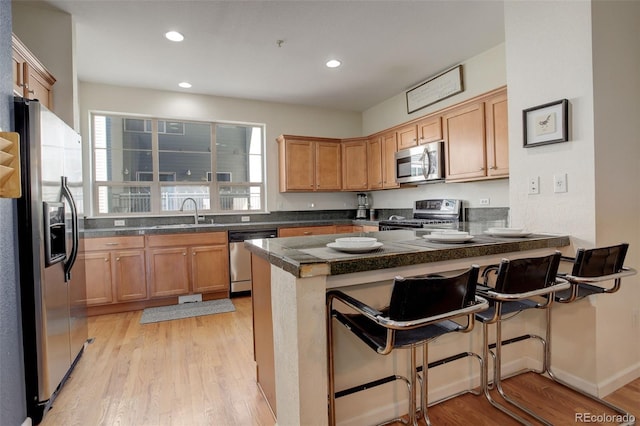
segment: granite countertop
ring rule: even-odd
[[[426,263],[538,249],[562,247],[570,244],[569,236],[565,235],[536,233],[525,237],[513,238],[488,236],[481,231],[471,232],[475,236],[472,241],[460,244],[430,242],[422,236],[431,232],[426,229],[418,230],[401,230],[335,235],[323,235],[269,239],[262,239],[245,241],[245,246],[253,253],[267,260],[272,264],[298,277],[306,277],[316,275],[335,275],[398,267]],[[354,254],[337,251],[325,246],[341,236],[355,235],[376,237],[384,246],[371,252]],[[463,228],[475,230],[482,229],[480,224],[466,224]]]
[[[88,228],[84,230],[84,236],[89,238],[96,237],[163,234],[182,233],[219,232],[234,230],[259,230],[286,227],[321,226],[326,225],[371,225],[378,226],[377,222],[358,220],[345,219],[343,220],[320,220],[298,221],[243,222],[225,223],[217,223],[211,224],[203,223],[196,225],[192,223],[184,223],[164,225],[128,227]]]

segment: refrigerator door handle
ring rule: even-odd
[[[72,244],[71,251],[67,259],[64,263],[64,267],[65,281],[70,281],[71,275],[71,270],[76,260],[78,252],[78,239],[77,210],[76,205],[70,190],[67,184],[67,176],[61,176],[61,200],[63,196],[69,202],[72,218]]]

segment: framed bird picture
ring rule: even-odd
[[[523,110],[523,134],[524,138],[523,145],[526,148],[541,145],[563,142],[568,141],[568,99],[563,99],[557,101],[537,106]]]

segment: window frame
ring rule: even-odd
[[[89,111],[90,155],[90,196],[91,214],[95,217],[129,217],[152,216],[174,216],[182,213],[177,210],[163,210],[162,199],[163,187],[198,186],[207,186],[209,193],[209,208],[199,208],[199,213],[211,215],[261,213],[267,213],[266,199],[267,178],[266,161],[266,124],[258,123],[223,121],[212,121],[159,117],[147,115],[101,111]],[[213,177],[219,173],[230,174],[232,172],[217,172],[217,158],[216,125],[230,125],[251,128],[259,128],[260,132],[261,182],[235,182],[212,180],[200,181],[189,181],[167,180],[166,176],[171,175],[175,176],[175,172],[159,172],[159,144],[159,135],[168,133],[159,131],[159,123],[167,123],[178,122],[183,124],[183,131],[186,123],[205,124],[211,126],[211,135],[209,148],[211,161],[209,174]],[[152,178],[148,181],[131,180],[127,181],[113,181],[97,180],[96,175],[96,154],[99,149],[105,149],[108,153],[110,148],[96,148],[96,116],[109,117],[118,117],[124,121],[129,119],[144,120],[144,131],[139,133],[151,133],[152,172],[136,171],[136,173],[151,174]],[[100,212],[101,188],[125,188],[128,187],[149,188],[150,211],[146,212]],[[252,187],[259,187],[259,209],[224,209],[221,205],[221,187],[228,187],[245,188],[248,194],[252,194]],[[247,168],[249,168],[249,157],[257,154],[247,152]],[[149,121],[151,122],[151,129],[146,128]],[[252,207],[250,200],[247,204]],[[248,179],[251,174],[247,173]]]

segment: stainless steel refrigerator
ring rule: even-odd
[[[15,97],[14,102],[15,131],[20,134],[21,178],[23,195],[18,200],[19,291],[21,304],[27,414],[35,424],[39,423],[82,354],[88,337],[85,306],[86,292],[84,270],[77,263],[83,229],[82,164],[82,151],[80,135],[37,101]]]

